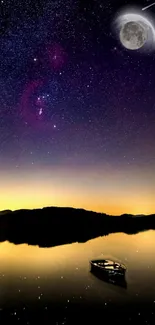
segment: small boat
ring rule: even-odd
[[[90,261],[91,268],[91,272],[96,272],[101,273],[105,276],[109,278],[120,278],[125,277],[126,267],[125,265],[111,260],[106,259],[104,260],[94,260]]]

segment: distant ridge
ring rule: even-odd
[[[155,214],[149,215],[137,215],[125,214],[118,216],[113,216],[103,213],[99,213],[82,209],[77,209],[69,207],[43,207],[45,208],[31,210],[23,209],[14,211],[6,210],[0,212],[0,241],[2,242],[7,240],[16,244],[26,243],[32,245],[38,245],[42,247],[48,247],[70,243],[77,242],[85,242],[96,237],[107,235],[111,233],[122,232],[129,234],[132,234],[151,229],[155,229]]]
[[[0,215],[4,215],[12,212],[11,210],[2,210],[4,211],[0,211]]]
[[[21,212],[24,211],[37,211],[49,209],[66,209],[82,211],[94,213],[102,215],[112,216],[110,217],[114,216],[121,217],[119,216],[136,217],[148,216],[150,215],[140,214],[136,215],[132,214],[128,214],[126,213],[119,215],[107,215],[106,213],[93,211],[94,210],[87,210],[83,208],[64,207],[53,206],[50,206],[46,207],[30,209],[26,209],[10,210],[4,210],[0,211],[0,214],[15,213]],[[153,215],[155,214],[150,214]]]

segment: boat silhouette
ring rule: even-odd
[[[127,288],[127,285],[125,277],[126,270],[126,266],[123,264],[110,260],[106,259],[106,260],[101,259],[103,260],[94,260],[90,261],[91,269],[91,273],[93,274],[101,280],[117,285],[122,287]]]

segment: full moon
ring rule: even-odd
[[[147,40],[147,29],[145,28],[145,24],[144,26],[140,23],[135,21],[131,21],[126,23],[122,26],[122,27],[120,31],[120,40],[123,46],[128,49],[132,50],[136,50],[141,48],[142,47],[143,47]]]
[[[131,12],[127,11],[126,12],[119,14],[114,20],[113,28],[122,46],[129,50],[138,50],[138,49],[143,51],[143,53],[147,53],[153,50],[155,50],[155,29],[151,19],[149,16],[143,15],[135,11]]]

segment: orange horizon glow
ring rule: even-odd
[[[151,171],[134,170],[130,169],[124,171],[120,169],[114,171],[112,168],[108,167],[103,168],[99,167],[95,172],[93,168],[85,168],[79,169],[69,168],[60,168],[56,167],[51,169],[47,168],[39,168],[28,171],[19,170],[18,173],[4,173],[0,174],[0,197],[0,210],[9,210],[42,208],[48,206],[71,207],[101,212],[113,215],[117,215],[125,213],[138,214],[150,214],[155,213],[155,178]]]

